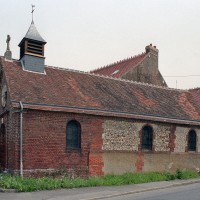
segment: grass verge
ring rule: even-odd
[[[43,190],[49,190],[65,188],[77,188],[82,187],[105,186],[123,185],[130,184],[135,184],[151,182],[160,181],[167,181],[177,179],[183,179],[198,178],[198,172],[177,170],[176,173],[165,172],[163,173],[158,172],[138,173],[126,173],[122,175],[107,175],[103,177],[91,177],[87,179],[83,179],[79,178],[73,179],[64,178],[60,179],[46,177],[42,178],[21,178],[16,176],[6,175],[0,175],[0,188],[7,189],[15,189],[21,192],[27,192]]]

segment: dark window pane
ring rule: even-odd
[[[188,151],[196,151],[196,132],[192,130],[192,131],[189,132],[188,137]]]
[[[66,132],[66,138],[67,148],[81,148],[81,131],[79,122],[78,122],[74,120],[73,120],[69,122],[68,121]]]
[[[145,126],[142,130],[142,149],[151,150],[152,150],[153,133],[153,131],[151,127],[147,126]]]

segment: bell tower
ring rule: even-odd
[[[46,42],[41,36],[37,30],[34,23],[33,18],[30,26],[25,36],[21,41],[18,46],[20,47],[20,61],[22,62],[23,68],[24,70],[41,73],[44,73],[45,58],[44,55],[44,47],[46,43]],[[32,8],[32,16],[34,10]]]

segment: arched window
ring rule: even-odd
[[[142,149],[145,150],[152,150],[153,138],[153,131],[151,127],[149,126],[145,126],[142,130]]]
[[[191,130],[188,134],[188,151],[196,151],[196,132],[193,130]]]
[[[75,120],[74,120],[67,122],[66,134],[66,138],[67,148],[76,149],[80,149],[81,147],[81,127],[79,122]]]

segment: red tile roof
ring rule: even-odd
[[[96,115],[129,117],[130,118],[144,119],[169,122],[178,123],[200,124],[200,110],[193,98],[192,92],[188,91],[171,89],[123,80],[80,72],[50,67],[45,67],[46,74],[42,74],[23,71],[21,63],[17,61],[10,62],[2,60],[3,71],[6,79],[11,100],[14,107],[19,107],[19,101],[22,101],[26,108],[57,111],[62,111],[84,113]]]
[[[134,57],[129,58],[107,66],[94,70],[91,71],[91,73],[93,73],[103,75],[109,76],[117,78],[119,78],[123,76],[125,74],[132,68],[136,67],[145,57],[147,54],[145,53],[143,53]]]
[[[192,95],[192,98],[195,102],[198,107],[199,110],[200,108],[200,88],[197,88],[189,90]]]

